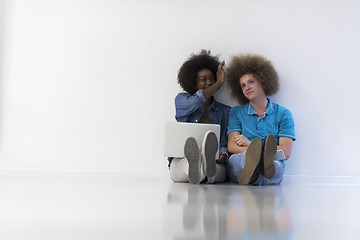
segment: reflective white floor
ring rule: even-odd
[[[0,172],[0,240],[15,239],[187,239],[360,239],[360,185],[309,185],[283,184],[279,186],[245,187],[230,184],[216,185],[196,185],[173,183],[167,178],[154,176],[136,176],[129,174],[44,173],[39,174],[13,173]]]

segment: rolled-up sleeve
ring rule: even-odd
[[[203,90],[199,90],[193,95],[191,95],[187,93],[179,93],[175,98],[176,115],[175,116],[176,120],[181,121],[182,121],[190,115],[192,114],[200,108],[202,108],[206,100],[203,93]]]
[[[240,132],[241,134],[242,130],[241,123],[238,118],[238,108],[236,107],[232,108],[231,107],[229,114],[228,126],[227,131],[227,135],[231,132]]]

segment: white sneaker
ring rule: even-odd
[[[201,152],[204,166],[204,170],[205,174],[207,177],[211,177],[215,176],[216,172],[216,154],[219,148],[218,144],[218,140],[216,134],[213,132],[209,131],[205,134],[202,146],[202,150]]]
[[[195,184],[199,184],[201,180],[201,170],[202,172],[201,165],[201,158],[200,147],[195,138],[193,137],[189,137],[186,141],[184,147],[184,154],[189,164],[189,168],[188,177],[189,182]]]

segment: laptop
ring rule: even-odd
[[[219,142],[220,138],[220,124],[209,124],[195,123],[173,122],[165,122],[164,141],[164,157],[184,157],[184,146],[187,138],[192,137],[196,139],[199,144],[201,149],[204,136],[207,131],[211,131],[215,133]],[[278,150],[273,160],[285,160],[286,158],[283,150]]]
[[[204,136],[207,131],[211,131],[215,133],[219,142],[220,136],[220,125],[218,124],[189,123],[181,122],[165,122],[164,141],[164,156],[167,157],[180,157],[178,158],[184,157],[184,147],[186,140],[190,137],[194,137],[197,141],[201,149]]]

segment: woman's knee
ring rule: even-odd
[[[188,182],[188,175],[186,170],[185,169],[186,167],[183,161],[186,160],[181,158],[174,158],[170,166],[170,179],[175,182]]]

